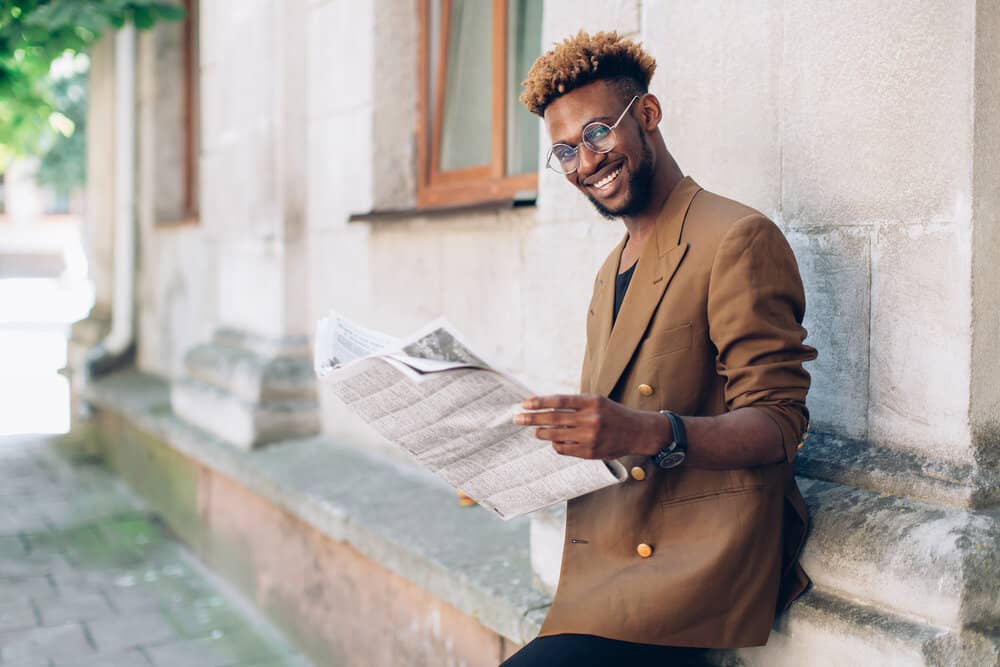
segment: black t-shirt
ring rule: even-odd
[[[627,290],[637,262],[634,262],[627,270],[616,275],[615,282],[615,291],[613,313],[613,323],[617,318],[620,307]]]

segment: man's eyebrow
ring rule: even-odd
[[[593,117],[583,122],[580,126],[581,135],[583,128],[594,122],[600,121],[603,122],[612,120],[612,117],[608,115],[600,116]],[[576,144],[567,140],[559,140],[553,141],[553,145],[560,144],[575,146]]]

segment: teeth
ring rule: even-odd
[[[620,174],[621,169],[620,167],[604,178],[594,184],[594,186],[598,188],[602,188],[606,187]]]

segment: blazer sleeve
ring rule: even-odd
[[[755,214],[734,222],[721,240],[711,269],[707,307],[710,338],[717,350],[716,370],[725,380],[725,401],[728,410],[750,407],[760,408],[780,429],[787,462],[791,462],[808,424],[809,414],[805,403],[811,377],[802,364],[817,357],[816,349],[803,344],[807,331],[801,326],[805,309],[805,295],[794,254],[784,236],[774,223],[761,215]]]

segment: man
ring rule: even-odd
[[[802,364],[816,357],[815,349],[803,344],[804,293],[793,253],[779,229],[758,211],[703,190],[677,167],[658,128],[662,115],[659,100],[647,90],[656,62],[636,44],[613,33],[579,34],[540,57],[531,68],[521,100],[543,119],[552,143],[548,166],[560,172],[607,217],[623,220],[626,234],[598,272],[588,316],[580,394],[529,398],[515,422],[532,427],[562,455],[620,460],[631,473],[628,481],[569,501],[560,585],[539,637],[511,658],[505,665],[686,664],[703,649],[765,645],[775,614],[800,595],[810,582],[796,561],[806,533],[807,513],[793,477],[792,460],[808,424],[805,401],[810,379]]]

